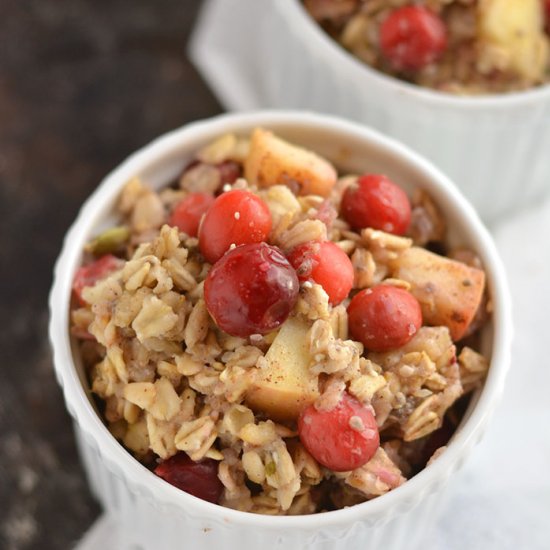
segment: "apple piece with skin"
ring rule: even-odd
[[[306,322],[298,318],[289,318],[282,326],[265,356],[266,365],[259,369],[254,383],[247,393],[245,400],[247,405],[256,412],[262,412],[270,418],[280,421],[295,420],[304,408],[314,402],[319,395],[318,382],[318,377],[311,374],[309,368],[311,358],[308,347],[308,335],[310,327]]]
[[[411,247],[400,254],[391,264],[392,276],[404,280],[411,284],[411,292],[417,299],[421,306],[424,324],[436,326],[448,326],[453,341],[458,341],[464,336],[482,301],[485,285],[485,275],[483,271],[460,262],[438,255],[419,247]]]
[[[314,153],[280,139],[270,132],[259,128],[252,133],[249,153],[244,164],[244,176],[249,184],[261,187],[267,187],[278,184],[288,185],[297,195],[315,194],[327,197],[330,193],[337,180],[337,174],[335,168],[327,161]]]

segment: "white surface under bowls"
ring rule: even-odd
[[[445,176],[417,155],[395,142],[361,126],[334,118],[304,113],[282,112],[260,112],[223,116],[186,126],[160,138],[132,156],[107,177],[85,204],[66,237],[63,249],[56,265],[54,285],[50,297],[51,318],[50,333],[57,376],[63,388],[67,407],[74,419],[79,443],[93,492],[120,528],[122,539],[117,548],[163,549],[185,547],[194,549],[215,547],[229,549],[283,547],[287,550],[360,547],[364,550],[414,548],[436,517],[441,490],[466,459],[472,448],[480,439],[501,392],[510,358],[511,324],[510,302],[504,272],[492,240],[473,209]],[[83,369],[68,329],[71,283],[80,262],[83,246],[96,231],[112,219],[116,198],[124,185],[132,176],[139,176],[156,189],[172,181],[197,149],[226,131],[247,134],[256,125],[268,128],[288,139],[318,151],[346,171],[384,171],[409,191],[416,187],[424,187],[439,204],[451,228],[449,241],[472,247],[480,256],[485,266],[494,309],[492,322],[483,331],[484,352],[491,358],[491,367],[484,388],[476,393],[463,421],[448,448],[437,461],[399,488],[377,499],[345,509],[316,515],[289,517],[260,516],[228,509],[203,501],[175,488],[154,475],[136,460],[111,436],[94,409]]]
[[[435,163],[456,183],[486,221],[491,222],[532,203],[550,193],[550,85],[523,92],[479,97],[461,97],[421,88],[382,74],[357,59],[326,34],[306,12],[300,0],[208,0],[190,45],[191,56],[220,99],[228,109],[239,110],[266,108],[284,108],[303,109],[335,114],[365,123],[407,144]]]

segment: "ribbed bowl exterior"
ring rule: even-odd
[[[119,541],[117,550],[158,550],[184,548],[196,550],[214,548],[233,550],[283,547],[287,550],[313,548],[317,550],[354,548],[384,550],[414,549],[424,540],[437,516],[440,500],[448,480],[461,466],[482,436],[501,394],[510,361],[511,323],[510,299],[503,267],[491,237],[472,208],[443,174],[410,150],[364,127],[335,118],[306,113],[265,111],[256,113],[226,115],[194,123],[163,136],[130,157],[107,177],[84,205],[77,219],[66,235],[63,250],[56,264],[50,300],[50,338],[57,378],[63,389],[67,409],[73,418],[82,457],[93,493],[116,522]],[[156,188],[173,180],[196,150],[220,135],[229,132],[248,133],[257,126],[269,128],[283,136],[328,155],[338,156],[357,167],[366,163],[403,175],[411,185],[421,185],[437,199],[449,222],[450,232],[458,232],[462,241],[477,251],[484,263],[493,301],[493,320],[483,333],[483,344],[491,359],[491,368],[483,389],[474,394],[464,419],[448,448],[436,461],[397,489],[377,499],[342,510],[306,516],[275,517],[239,512],[208,503],[179,490],[157,477],[131,456],[111,435],[93,406],[84,369],[68,331],[71,287],[74,274],[81,260],[82,248],[97,229],[112,221],[113,209],[120,191],[130,178],[139,175]]]
[[[261,10],[251,4],[257,0],[212,1],[191,44],[190,51],[197,64],[227,107],[234,109],[281,108],[305,109],[334,114],[367,124],[407,144],[433,162],[457,184],[485,221],[492,222],[533,203],[550,193],[550,86],[518,94],[475,98],[456,97],[419,88],[378,73],[349,54],[319,28],[305,12],[299,0],[274,0],[262,3]],[[259,17],[256,27],[244,26],[242,30],[251,36],[247,64],[260,70],[245,70],[233,56],[232,40],[220,47],[215,28],[239,5],[241,10],[248,6],[252,17]],[[237,86],[231,86],[224,75],[225,83],[219,82],[219,59],[236,68]],[[235,22],[235,33],[239,33],[240,22]]]
[[[112,464],[108,464],[93,442],[88,440],[77,425],[75,428],[79,448],[93,493],[117,525],[117,550],[143,550],[208,549],[215,548],[230,550],[283,548],[287,550],[347,550],[352,547],[364,550],[401,550],[405,548],[412,550],[419,548],[429,535],[437,517],[444,491],[428,492],[422,499],[421,505],[407,511],[372,525],[367,522],[358,522],[339,532],[321,529],[314,531],[303,530],[283,531],[245,529],[229,521],[224,524],[191,515],[178,507],[156,503],[150,495],[140,493],[128,477],[116,471]]]

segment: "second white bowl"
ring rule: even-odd
[[[459,97],[415,86],[385,75],[369,67],[349,53],[323,31],[304,9],[300,0],[277,0],[270,2],[251,0],[209,0],[190,46],[190,54],[224,104],[230,109],[287,108],[306,109],[335,114],[365,123],[407,144],[432,161],[453,179],[485,220],[492,222],[533,203],[550,192],[550,85],[523,92],[480,97]]]

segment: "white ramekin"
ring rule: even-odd
[[[501,391],[509,364],[511,333],[510,302],[503,268],[492,240],[473,209],[444,175],[416,154],[395,142],[361,126],[330,117],[294,112],[260,112],[221,116],[207,121],[194,123],[167,134],[133,155],[106,178],[85,204],[66,236],[62,252],[55,267],[55,278],[50,297],[50,334],[57,377],[63,388],[67,407],[74,419],[80,448],[93,492],[121,527],[126,544],[154,550],[180,547],[237,549],[283,547],[287,550],[332,548],[345,549],[352,542],[356,548],[394,550],[415,547],[437,515],[438,505],[446,480],[456,472],[480,438]],[[175,488],[154,475],[136,460],[112,437],[94,409],[85,375],[74,344],[69,335],[69,307],[72,279],[81,259],[82,246],[101,227],[112,220],[115,201],[124,184],[136,174],[157,188],[173,180],[196,150],[224,132],[247,133],[256,126],[269,128],[284,137],[320,152],[345,170],[385,172],[409,190],[420,186],[429,191],[441,207],[451,228],[451,241],[472,247],[481,257],[486,269],[494,307],[493,320],[483,334],[484,351],[491,357],[491,368],[484,388],[475,395],[463,421],[447,451],[434,463],[398,489],[367,503],[324,514],[290,517],[261,516],[227,509],[198,499]]]
[[[479,97],[459,97],[415,86],[378,72],[357,59],[321,30],[304,9],[300,0],[274,0],[267,2],[252,0],[209,0],[190,44],[190,55],[225,105],[231,109],[285,108],[305,109],[334,114],[365,123],[405,143],[432,161],[452,178],[486,221],[492,222],[534,202],[550,192],[550,85],[523,92]]]

